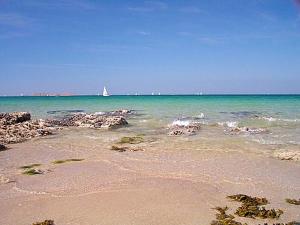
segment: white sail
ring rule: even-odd
[[[109,95],[107,91],[105,86],[104,85],[103,92],[103,96],[109,96]]]

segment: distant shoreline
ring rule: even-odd
[[[137,95],[133,94],[128,95],[126,94],[122,94],[112,95],[108,97],[116,97],[120,96],[125,97],[129,96],[132,97],[137,97],[146,96],[153,97],[172,96],[300,96],[300,93],[296,94],[204,94],[200,95],[196,94],[163,94],[159,95],[145,94],[141,94]],[[22,95],[24,96],[16,95],[0,95],[0,97],[4,97],[2,98],[9,97],[21,97],[19,98],[26,97],[47,97],[51,98],[56,97],[105,97],[101,95],[95,95],[83,94],[81,95],[39,95],[41,96],[33,95]]]

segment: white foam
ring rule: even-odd
[[[298,119],[285,119],[270,117],[260,117],[260,119],[266,120],[270,122],[278,121],[289,122],[299,122],[300,120]]]
[[[178,120],[173,121],[171,125],[172,126],[185,126],[183,127],[188,126],[191,124],[191,121],[187,120],[182,120],[176,119]]]
[[[238,122],[234,121],[227,121],[225,122],[218,122],[218,125],[223,126],[230,128],[234,128],[238,127]]]
[[[104,115],[106,113],[104,112],[95,112],[94,115]]]
[[[196,115],[196,118],[201,119],[203,119],[205,117],[204,113],[200,113],[197,117]]]
[[[266,120],[270,122],[277,121],[278,119],[271,117],[262,117],[260,118]]]

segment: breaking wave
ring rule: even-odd
[[[300,119],[288,119],[278,118],[263,116],[264,117],[259,117],[259,119],[264,120],[271,122],[279,121],[288,122],[300,122]]]

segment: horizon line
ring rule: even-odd
[[[75,97],[88,96],[105,97],[107,98],[117,96],[137,96],[135,97],[142,96],[149,96],[153,97],[164,96],[277,96],[296,95],[300,95],[300,93],[269,93],[271,94],[265,93],[239,93],[241,94],[235,93],[223,93],[225,94],[217,93],[211,93],[209,94],[153,94],[155,95],[149,94],[119,94],[107,96],[105,96],[94,94],[84,94],[64,95],[37,95],[0,95],[0,97]]]

